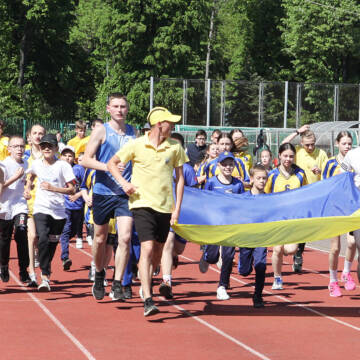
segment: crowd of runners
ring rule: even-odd
[[[20,281],[41,291],[51,291],[51,280],[59,269],[52,268],[52,261],[60,241],[63,271],[69,271],[72,265],[69,248],[69,241],[75,237],[75,248],[82,248],[85,240],[92,247],[92,260],[89,266],[89,280],[93,282],[92,295],[98,301],[105,297],[109,279],[112,285],[108,296],[115,302],[133,298],[132,287],[134,277],[139,277],[141,284],[139,295],[144,302],[144,316],[154,315],[159,311],[153,300],[153,275],[161,272],[162,280],[158,292],[167,299],[172,299],[172,271],[178,266],[178,257],[184,250],[187,241],[175,233],[171,227],[179,218],[184,186],[223,193],[242,194],[248,197],[291,190],[319,181],[346,171],[355,171],[355,184],[360,188],[360,148],[352,149],[353,138],[349,132],[341,132],[336,136],[337,155],[329,159],[325,152],[315,146],[316,138],[308,125],[303,126],[284,139],[278,150],[278,157],[274,158],[266,143],[259,141],[255,155],[250,154],[248,138],[237,128],[226,134],[216,129],[208,140],[205,130],[197,131],[194,142],[185,147],[183,135],[173,132],[173,125],[181,119],[162,107],[153,108],[147,116],[147,125],[139,132],[126,122],[129,106],[126,97],[119,93],[109,94],[106,109],[110,117],[108,123],[96,118],[91,125],[91,135],[86,137],[86,122],[76,121],[76,136],[66,144],[62,143],[61,133],[51,134],[40,124],[32,125],[25,141],[21,135],[3,136],[5,123],[0,120],[0,279],[5,283],[9,281],[9,263],[11,238],[16,241]],[[217,300],[230,299],[230,277],[235,260],[239,275],[248,276],[255,269],[255,290],[253,296],[253,307],[258,308],[265,307],[262,295],[265,281],[267,248],[239,248],[239,259],[234,259],[236,251],[234,247],[207,245],[200,247],[199,271],[205,273],[211,263],[220,267],[220,277],[216,292]],[[293,256],[293,272],[302,272],[304,243],[276,246],[272,248],[273,290],[283,290],[282,264],[284,254]],[[360,230],[347,235],[346,257],[340,279],[346,291],[353,291],[357,287],[350,271],[360,239]],[[340,297],[341,293],[337,272],[341,241],[339,236],[332,239],[329,257],[329,296]],[[111,277],[106,272],[113,255],[115,267]],[[295,146],[291,143],[299,135],[300,143]],[[83,237],[84,223],[87,233]]]

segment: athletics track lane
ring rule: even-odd
[[[251,300],[253,276],[246,278],[237,275],[234,267],[230,293],[232,297],[230,301],[223,302],[216,300],[216,289],[218,278],[217,267],[212,266],[207,274],[199,274],[197,262],[200,254],[198,245],[189,244],[175,273],[174,302],[159,301],[161,313],[147,320],[143,318],[143,307],[138,295],[138,283],[133,287],[135,298],[125,303],[114,303],[106,299],[98,303],[92,298],[87,277],[87,267],[90,260],[88,247],[82,250],[71,248],[72,268],[71,272],[62,272],[58,250],[55,258],[52,291],[43,295],[34,290],[32,299],[12,278],[8,284],[1,284],[0,309],[4,326],[0,326],[1,359],[107,359],[111,357],[126,359],[150,359],[167,357],[171,359],[217,359],[234,355],[241,359],[299,359],[303,358],[320,359],[337,359],[346,352],[346,356],[356,358],[360,350],[358,339],[360,330],[359,309],[360,289],[345,293],[341,300],[328,297],[327,255],[318,251],[306,251],[304,267],[324,274],[306,271],[301,275],[292,274],[290,265],[284,265],[285,290],[281,291],[271,291],[272,276],[267,277],[264,298],[267,303],[265,309],[253,309]],[[33,299],[38,299],[49,313],[58,320],[56,324]],[[17,262],[12,258],[10,267],[17,275]],[[272,273],[270,264],[267,272]]]

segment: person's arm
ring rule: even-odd
[[[281,144],[288,143],[290,143],[296,136],[300,135],[311,128],[310,127],[309,125],[304,125],[298,129],[294,132],[289,135],[283,140]]]
[[[69,198],[70,202],[74,202],[78,200],[78,199],[82,197],[82,195],[81,191],[79,191],[73,195],[69,195]]]
[[[4,180],[4,173],[2,169],[0,167],[0,197],[1,195],[3,190]]]
[[[32,173],[30,173],[27,179],[24,191],[24,198],[27,200],[31,199],[31,194],[30,194],[33,187],[33,183],[36,177],[36,175]]]
[[[42,182],[40,183],[40,187],[41,189],[53,192],[55,192],[66,195],[74,195],[75,193],[75,187],[72,181],[66,183],[66,187],[57,187],[47,182]]]
[[[119,166],[122,163],[120,158],[119,158],[117,154],[115,154],[109,161],[106,165],[107,165],[108,170],[116,180],[122,187],[124,192],[128,195],[134,194],[137,190],[137,187],[132,184],[125,179],[122,175],[122,171]]]
[[[172,226],[178,220],[180,213],[181,205],[183,197],[184,189],[184,181],[183,170],[183,166],[180,166],[175,168],[175,173],[176,177],[175,182],[175,193],[176,195],[175,208],[172,213],[170,223]]]
[[[19,167],[15,172],[9,179],[4,182],[3,187],[4,188],[8,187],[24,175],[25,172],[23,167]]]
[[[88,207],[92,207],[92,197],[90,196],[89,195],[87,190],[82,188],[80,192],[85,202]]]
[[[94,170],[108,171],[106,163],[103,163],[97,160],[96,160],[95,156],[98,149],[104,141],[106,135],[106,131],[104,126],[98,126],[93,129],[83,157],[82,164],[85,168],[96,169]]]

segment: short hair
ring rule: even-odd
[[[128,108],[129,106],[128,101],[126,95],[123,94],[119,92],[112,92],[114,93],[110,93],[107,98],[107,105],[109,105],[112,99],[116,99],[114,98],[120,99],[124,99],[126,102]]]
[[[352,141],[353,141],[352,134],[351,136],[350,132],[346,131],[342,131],[340,132],[339,132],[335,140],[337,141],[335,142],[339,142],[341,139],[341,138],[345,137],[349,137],[351,140]]]
[[[280,145],[278,152],[279,155],[283,152],[287,150],[290,150],[294,152],[295,155],[296,153],[296,148],[290,143],[284,143]]]
[[[261,164],[257,164],[253,166],[250,170],[250,176],[252,176],[258,171],[264,171],[267,175],[267,171],[265,167]]]
[[[201,129],[197,131],[195,137],[196,138],[199,136],[204,136],[206,141],[207,137],[207,135],[205,130]]]
[[[220,136],[222,132],[220,131],[222,130],[216,129],[212,132],[211,136],[215,134],[218,134]]]
[[[241,133],[242,135],[243,136],[244,136],[244,132],[240,129],[234,128],[236,129],[232,129],[230,132],[231,139],[232,138],[234,133]]]
[[[184,146],[184,137],[179,133],[175,133],[177,132],[173,133],[172,133],[170,137],[173,139],[178,140],[181,144],[183,148]]]
[[[30,129],[30,134],[32,132],[33,128],[37,126],[43,128],[44,132],[45,135],[46,133],[46,128],[42,125],[38,123],[34,124],[33,124]]]
[[[102,124],[105,122],[101,119],[99,118],[95,118],[97,119],[92,120],[91,125],[91,127],[94,127],[97,123]]]
[[[19,138],[17,139],[22,139],[24,142],[25,143],[24,139],[22,138],[24,137],[18,134],[14,134],[16,135],[12,135],[9,137],[8,144],[9,142],[9,145],[12,140],[12,139]]]
[[[307,130],[301,134],[301,139],[306,138],[306,139],[313,138],[316,140],[316,138],[315,133],[311,130]]]
[[[75,122],[75,128],[77,129],[81,129],[85,130],[86,128],[86,122],[81,120],[79,120]]]

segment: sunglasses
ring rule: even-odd
[[[41,142],[40,147],[42,150],[47,148],[51,149],[55,148],[55,145],[48,143],[42,143]]]

